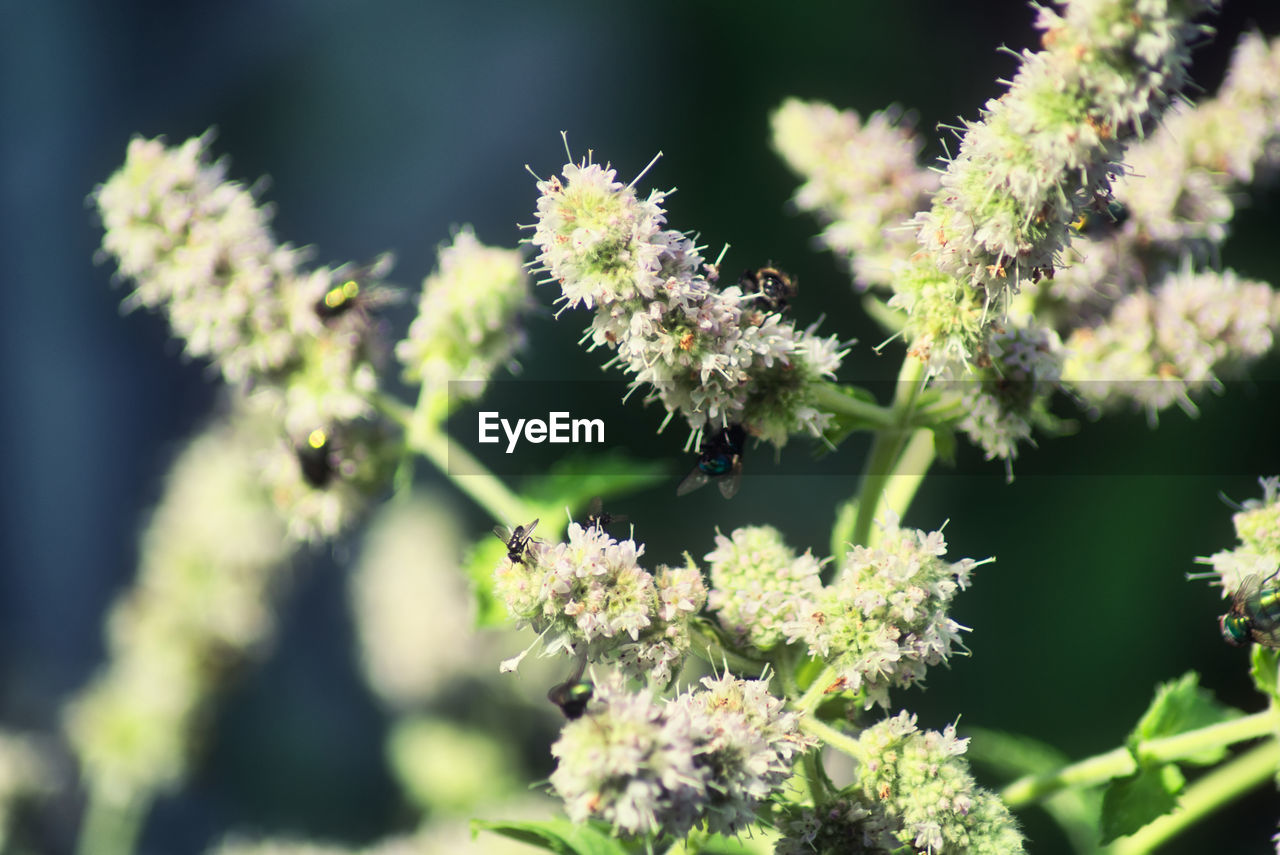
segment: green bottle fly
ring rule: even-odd
[[[1251,640],[1266,647],[1280,648],[1280,582],[1276,581],[1280,574],[1280,570],[1268,576],[1255,573],[1244,580],[1233,596],[1230,611],[1219,618],[1219,624],[1224,640],[1234,646],[1240,646]]]

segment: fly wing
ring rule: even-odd
[[[677,488],[677,496],[683,496],[707,484],[711,478],[696,465],[680,483]]]
[[[742,466],[742,459],[741,455],[734,455],[730,472],[720,478],[718,486],[723,497],[727,499],[733,498],[739,490],[741,480]]]
[[[493,534],[501,540],[507,545],[514,536],[514,532],[506,526],[500,525],[495,525],[492,530]]]

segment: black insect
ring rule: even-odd
[[[382,260],[356,270],[353,274],[333,280],[333,284],[314,305],[314,310],[319,318],[328,324],[344,316],[352,315],[367,319],[369,312],[378,307],[396,302],[402,293],[391,287],[371,284],[378,274],[390,264]]]
[[[1129,220],[1130,212],[1123,203],[1113,200],[1106,202],[1099,200],[1094,207],[1084,208],[1070,225],[1076,233],[1092,240],[1102,240],[1119,230]]]
[[[732,424],[709,436],[704,435],[699,452],[699,460],[691,472],[682,480],[677,489],[677,495],[683,495],[699,488],[713,478],[718,479],[720,492],[726,498],[732,498],[739,490],[746,433],[740,424]]]
[[[772,266],[766,266],[757,269],[744,271],[740,277],[738,283],[744,294],[757,294],[755,301],[756,306],[767,311],[782,311],[786,309],[790,300],[798,295],[798,286],[795,280],[786,273]]]
[[[336,472],[333,457],[332,441],[325,429],[316,429],[309,434],[304,442],[296,446],[295,450],[303,479],[314,489],[325,489],[331,482]]]
[[[579,677],[555,686],[549,691],[547,697],[553,703],[558,706],[567,719],[576,720],[582,716],[593,696],[594,688],[592,683]]]
[[[594,527],[606,532],[609,524],[626,522],[629,518],[625,515],[613,514],[603,510],[603,505],[601,497],[597,496],[591,500],[585,522],[586,527]]]
[[[500,525],[494,527],[493,531],[496,536],[505,543],[508,549],[508,557],[512,562],[523,564],[523,559],[534,530],[538,526],[539,519],[536,519],[526,526],[516,526],[513,530]]]
[[[573,672],[565,681],[552,687],[547,694],[548,699],[560,709],[567,719],[574,720],[581,718],[594,694],[594,685],[583,677],[588,659],[584,651],[579,656]]]

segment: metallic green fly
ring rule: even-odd
[[[1280,574],[1278,570],[1267,577],[1259,573],[1246,577],[1233,595],[1230,610],[1219,618],[1220,630],[1225,641],[1234,646],[1240,646],[1251,640],[1266,647],[1280,648],[1280,581],[1276,581]]]

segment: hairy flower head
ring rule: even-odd
[[[117,802],[176,787],[186,772],[191,742],[201,721],[200,713],[230,664],[242,660],[266,641],[275,626],[271,595],[283,580],[292,546],[258,479],[254,458],[258,436],[240,425],[217,425],[191,443],[174,465],[163,497],[142,538],[138,578],[131,590],[113,607],[108,623],[109,663],[67,707],[65,723],[70,741],[89,779]]]
[[[951,360],[980,364],[985,357],[988,325],[1001,317],[1010,298],[1027,282],[1033,283],[1052,276],[1073,236],[1070,226],[1084,209],[1110,198],[1112,176],[1124,171],[1121,160],[1126,141],[1152,125],[1185,81],[1190,41],[1201,30],[1188,19],[1214,5],[1210,0],[1134,4],[1120,0],[1074,0],[1062,14],[1040,6],[1037,25],[1044,31],[1043,51],[1023,53],[1023,64],[1004,96],[987,103],[980,120],[968,124],[931,207],[916,218],[924,268],[895,282],[899,305],[909,313],[906,332],[915,353],[928,360],[933,374]]]
[[[768,693],[766,683],[726,677],[702,680],[702,687],[662,702],[648,688],[630,692],[615,675],[596,683],[596,692],[585,716],[566,725],[552,752],[559,762],[550,784],[564,800],[569,817],[577,823],[595,817],[631,834],[665,833],[680,836],[701,823],[710,830],[732,835],[755,820],[755,809],[785,782],[796,756],[814,743],[798,732],[796,715],[782,712],[782,702]]]
[[[520,562],[504,556],[495,573],[495,595],[504,600],[512,615],[538,632],[548,654],[563,650],[586,654],[590,661],[618,663],[634,676],[664,685],[671,680],[689,647],[688,620],[704,606],[707,591],[696,568],[660,568],[657,578],[637,563],[645,548],[631,539],[617,541],[601,527],[570,523],[566,542],[553,544],[531,541]]]
[[[946,661],[959,641],[959,631],[965,629],[947,615],[954,594],[966,586],[976,562],[969,558],[953,563],[941,559],[947,549],[941,531],[929,532],[899,528],[894,520],[883,525],[883,535],[875,549],[856,545],[846,554],[839,576],[818,597],[814,610],[792,629],[793,637],[804,639],[811,653],[833,663],[846,690],[862,693],[867,707],[877,703],[887,707],[889,687],[906,687],[922,681],[927,667]]]
[[[967,740],[956,738],[954,725],[940,732],[917,730],[915,716],[904,711],[864,730],[858,738],[867,759],[859,766],[857,781],[864,803],[883,813],[897,842],[929,855],[1005,855],[1023,852],[1022,836],[1011,814],[998,797],[976,786],[962,757],[967,747]]]
[[[822,244],[845,259],[853,271],[857,286],[891,285],[894,269],[917,249],[913,232],[906,221],[927,206],[928,197],[938,187],[938,174],[921,167],[916,163],[923,144],[901,111],[893,108],[871,114],[865,121],[854,111],[839,111],[827,104],[788,98],[771,117],[773,144],[793,171],[805,179],[793,200],[799,209],[815,213],[827,224],[819,238]]]
[[[593,347],[604,346],[617,352],[612,362],[633,376],[633,386],[650,388],[649,398],[660,400],[671,415],[682,414],[693,432],[738,423],[749,432],[781,446],[794,431],[819,436],[830,416],[811,405],[807,389],[821,378],[831,378],[843,355],[836,341],[820,339],[810,331],[799,331],[778,313],[759,308],[754,297],[735,285],[721,289],[692,241],[680,232],[665,229],[664,193],[654,191],[642,202],[632,184],[622,185],[613,169],[587,162],[565,165],[562,175],[539,181],[538,219],[531,242],[539,249],[539,265],[561,289],[561,301],[569,308],[581,306],[595,311],[588,335]]]
[[[798,557],[785,543],[779,531],[767,526],[737,528],[728,537],[717,533],[714,550],[706,555],[712,587],[708,599],[708,607],[716,613],[721,626],[739,643],[746,643],[762,651],[769,650],[785,640],[785,628],[810,610],[822,587],[819,575],[821,564],[808,552]]]
[[[1153,416],[1174,403],[1194,412],[1191,396],[1218,384],[1218,375],[1234,370],[1270,351],[1280,322],[1280,295],[1265,283],[1243,280],[1231,271],[1194,273],[1188,263],[1153,290],[1136,292],[1120,300],[1101,323],[1077,329],[1066,344],[1070,354],[1064,369],[1064,380],[1086,400],[1098,407],[1112,408],[1123,402],[1132,402]]]
[[[530,306],[529,282],[519,251],[489,247],[480,243],[469,226],[457,232],[451,244],[440,247],[438,269],[424,281],[417,316],[410,326],[407,338],[396,345],[396,354],[403,366],[406,382],[424,382],[440,388],[450,381],[464,381],[459,388],[467,398],[479,397],[497,369],[511,360],[523,341],[523,332],[516,322],[518,314]]]

